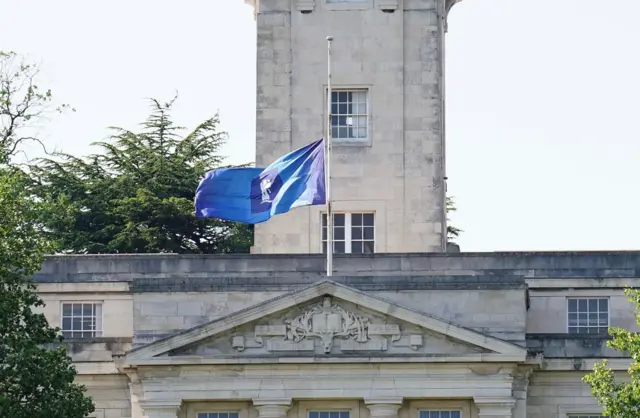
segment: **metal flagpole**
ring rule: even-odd
[[[325,188],[326,192],[327,232],[327,277],[332,276],[333,270],[333,219],[331,196],[331,167],[332,133],[332,97],[331,74],[331,48],[333,37],[327,36],[328,79],[327,86],[327,128],[325,150]]]

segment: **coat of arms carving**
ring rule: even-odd
[[[291,320],[285,320],[287,330],[285,339],[293,341],[295,343],[302,341],[303,339],[316,337],[321,339],[325,353],[330,353],[333,345],[333,338],[351,339],[361,343],[365,342],[369,339],[368,334],[369,319],[351,313],[336,305],[332,305],[331,297],[325,297],[322,303],[313,307]]]

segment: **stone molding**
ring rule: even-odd
[[[148,400],[140,400],[138,403],[143,411],[144,417],[149,418],[176,418],[180,409],[182,402],[181,400],[160,400],[156,401]]]
[[[278,398],[262,399],[258,398],[253,400],[253,406],[257,409],[259,414],[259,418],[286,418],[288,410],[291,408],[292,402],[292,398]]]
[[[370,418],[398,418],[398,410],[401,408],[403,399],[402,397],[394,397],[392,398],[369,398],[364,400],[366,406],[370,412]]]
[[[512,394],[513,378],[510,374],[515,367],[507,367],[499,374],[488,376],[476,376],[464,365],[448,364],[434,365],[426,364],[384,363],[361,365],[325,365],[321,367],[313,363],[305,365],[285,364],[279,365],[272,364],[268,370],[261,366],[234,366],[174,368],[173,377],[167,376],[165,367],[145,368],[145,377],[142,383],[145,397],[158,396],[212,402],[233,399],[253,399],[256,406],[263,406],[264,414],[273,414],[287,407],[291,399],[333,399],[337,400],[365,399],[368,404],[396,404],[400,398],[469,398],[477,397],[486,404],[498,397],[513,401]],[[380,412],[391,407],[375,407]],[[172,392],[165,392],[169,387]]]
[[[494,397],[474,397],[474,402],[478,410],[478,418],[512,418],[516,400],[511,397],[498,398]]]

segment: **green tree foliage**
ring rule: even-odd
[[[62,112],[70,107],[65,104],[54,107],[53,98],[51,91],[40,88],[37,83],[37,79],[39,72],[39,67],[14,52],[6,52],[0,51],[0,163],[6,163],[22,151],[21,147],[28,142],[35,142],[45,146],[34,134],[32,127],[47,116],[51,112]]]
[[[449,224],[447,227],[447,241],[452,242],[459,237],[460,233],[464,231],[460,229]],[[453,197],[446,197],[446,210],[447,214],[454,212],[457,210]],[[448,217],[446,221],[449,221]]]
[[[58,344],[61,339],[59,330],[49,326],[45,317],[33,309],[44,305],[37,295],[31,276],[40,269],[44,256],[50,248],[37,229],[39,207],[26,193],[29,181],[21,172],[0,165],[0,417],[23,418],[48,418],[52,417],[83,418],[93,411],[92,400],[84,395],[85,387],[73,383],[76,371],[64,348]]]
[[[57,251],[72,253],[219,253],[248,252],[252,242],[252,231],[245,225],[213,219],[195,219],[194,204],[195,191],[202,175],[207,171],[221,166],[222,160],[218,153],[227,136],[219,130],[218,115],[204,121],[186,134],[184,129],[175,125],[170,117],[174,99],[167,103],[151,100],[152,110],[139,133],[119,128],[111,128],[112,134],[108,141],[93,143],[101,152],[82,158],[60,154],[53,158],[42,159],[30,168],[35,185],[34,189],[37,196],[50,205],[50,213],[44,213],[41,220],[49,237],[58,241]]]
[[[617,327],[610,327],[609,332],[613,339],[606,343],[610,348],[625,353],[631,358],[632,362],[628,370],[628,380],[620,382],[616,379],[612,370],[608,368],[606,360],[594,366],[594,370],[582,379],[591,386],[592,395],[598,399],[598,403],[604,408],[604,415],[614,418],[636,418],[640,416],[640,334]],[[625,294],[629,297],[629,301],[635,305],[636,319],[640,326],[640,291],[633,289],[626,289]]]

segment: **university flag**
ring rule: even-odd
[[[230,168],[214,170],[205,174],[196,191],[195,206],[197,218],[216,218],[249,224],[256,224],[266,221],[275,215],[285,213],[296,207],[326,204],[324,146],[322,139],[298,149],[280,158],[266,168]]]

